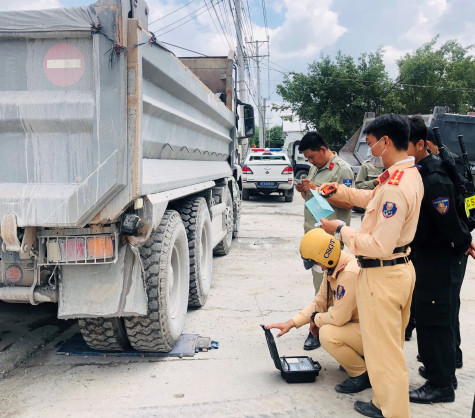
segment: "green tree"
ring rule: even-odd
[[[276,125],[267,130],[266,134],[267,138],[266,139],[266,143],[269,144],[269,147],[276,148],[280,148],[284,145],[284,140],[282,136],[282,127],[278,125]]]
[[[277,108],[281,110],[290,109],[310,129],[317,129],[333,150],[339,150],[346,141],[361,125],[365,112],[386,113],[392,111],[397,112],[403,109],[398,97],[398,92],[387,74],[382,58],[382,51],[378,50],[374,53],[363,53],[356,62],[352,57],[338,52],[334,60],[327,56],[322,56],[320,61],[315,61],[309,65],[307,74],[293,73],[285,77],[283,83],[278,86],[277,90],[284,100],[284,105]]]
[[[438,50],[436,46],[438,36],[412,53],[408,53],[398,61],[399,73],[398,82],[401,83],[399,92],[401,102],[405,104],[405,112],[409,114],[422,113],[431,113],[435,106],[446,106],[450,112],[463,114],[475,109],[475,59],[468,53],[473,46],[463,47],[455,40],[446,41]]]

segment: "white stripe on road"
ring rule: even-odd
[[[81,59],[58,59],[54,60],[47,60],[47,68],[52,69],[65,69],[67,68],[72,69],[77,68],[81,68]]]

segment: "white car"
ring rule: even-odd
[[[269,195],[274,192],[281,194],[285,197],[285,202],[292,202],[294,193],[293,181],[294,182],[292,165],[287,155],[281,149],[269,148],[253,148],[247,157],[242,167],[242,200],[249,200],[250,195],[261,193],[265,195]]]

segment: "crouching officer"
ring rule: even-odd
[[[360,269],[354,256],[341,251],[340,241],[319,228],[311,230],[304,235],[300,245],[300,252],[306,269],[313,269],[325,275],[318,292],[313,301],[298,314],[287,322],[267,325],[266,329],[278,328],[282,331],[276,337],[284,335],[294,327],[298,328],[310,322],[313,336],[319,336],[321,344],[328,352],[347,372],[350,377],[335,387],[336,391],[340,393],[356,393],[371,387],[363,355],[363,347],[356,303],[355,290],[357,286],[357,280]]]

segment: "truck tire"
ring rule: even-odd
[[[285,191],[284,192],[285,202],[292,202],[293,200],[294,193],[294,189],[293,188]]]
[[[178,212],[173,210],[166,210],[158,228],[140,250],[145,276],[145,282],[148,301],[148,312],[146,316],[124,318],[125,327],[131,345],[135,350],[153,352],[169,352],[177,342],[183,330],[187,310],[189,287],[189,257],[188,242],[185,228]]]
[[[249,200],[250,194],[249,189],[242,189],[242,200],[246,200],[247,201]]]
[[[188,240],[190,267],[190,278],[189,287],[188,306],[195,307],[202,307],[205,303],[210,290],[212,275],[212,229],[210,216],[206,200],[202,197],[198,197],[193,200],[187,201],[180,207],[179,211],[187,233]]]
[[[229,190],[227,190],[225,202],[226,202],[226,208],[225,215],[226,219],[225,223],[226,223],[227,234],[214,249],[214,255],[227,255],[231,249],[233,234],[234,224],[233,203],[231,193]]]
[[[297,179],[301,180],[302,178],[302,176],[306,176],[308,175],[308,171],[304,170],[300,170],[295,173],[294,178]]]
[[[89,318],[79,319],[78,322],[83,338],[89,347],[95,350],[106,351],[123,351],[130,347],[130,346],[124,326],[123,318],[113,317],[115,318]]]

